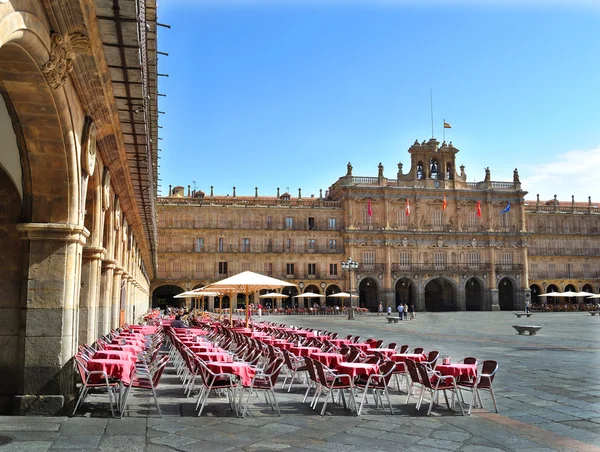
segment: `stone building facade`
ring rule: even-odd
[[[363,306],[375,311],[379,303],[394,307],[401,301],[415,305],[419,311],[522,309],[526,300],[553,284],[562,289],[569,280],[576,289],[598,293],[599,238],[596,234],[600,218],[598,209],[592,206],[565,208],[556,200],[556,206],[535,206],[527,200],[516,169],[512,181],[493,181],[488,168],[480,182],[468,182],[464,167],[456,167],[457,147],[431,139],[409,147],[410,167],[406,173],[399,162],[396,178],[387,178],[380,163],[377,177],[356,177],[349,163],[346,175],[338,179],[323,196],[306,198],[285,193],[274,196],[236,196],[217,196],[180,187],[170,188],[170,196],[158,198],[159,238],[159,258],[158,277],[152,284],[154,304],[161,304],[178,292],[199,287],[244,270],[260,272],[295,283],[301,292],[310,291],[326,295],[350,290],[349,276]],[[561,248],[563,254],[556,256],[563,264],[552,267],[538,253],[541,243],[554,242],[560,234],[565,241],[578,240],[579,246]],[[342,271],[340,263],[349,257],[359,262],[359,268],[350,275]],[[555,225],[574,224],[569,229],[539,229],[551,218]],[[335,298],[325,298],[327,304],[336,303]],[[274,305],[291,302],[273,300]],[[569,267],[572,278],[566,279]]]
[[[23,0],[0,1],[0,247],[0,414],[59,414],[69,412],[75,392],[74,357],[79,345],[92,342],[124,322],[132,322],[148,309],[150,282],[155,273],[156,219],[155,203],[156,155],[152,142],[156,142],[156,4],[155,0],[77,1],[66,0],[47,2]]]

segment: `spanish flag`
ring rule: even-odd
[[[442,210],[445,211],[447,207],[446,195],[444,194],[443,202],[442,206]]]
[[[452,128],[452,127],[449,123],[445,122],[444,121],[444,126],[442,126],[446,129]]]

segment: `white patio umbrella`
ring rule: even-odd
[[[270,299],[268,298],[279,299],[287,298],[290,296],[282,293],[272,292],[271,292],[259,296],[259,298],[264,299]]]
[[[347,298],[351,299],[355,298],[359,298],[359,295],[355,294],[352,294],[344,292],[340,292],[335,294],[329,295],[329,297],[334,298],[340,298],[344,299]],[[351,301],[350,304],[351,305],[352,305]],[[342,303],[343,305],[343,300]]]
[[[538,297],[556,297],[561,296],[561,293],[557,292],[551,292],[547,293],[538,295]]]
[[[585,297],[592,296],[595,294],[584,291],[581,291],[576,293],[577,297]]]
[[[249,326],[248,299],[249,294],[265,289],[277,289],[289,286],[296,286],[294,284],[281,280],[249,271],[245,271],[236,275],[206,286],[205,289],[218,291],[220,292],[224,290],[233,291],[236,293],[244,293],[246,297],[246,327]]]
[[[567,291],[565,292],[559,293],[559,294],[555,296],[560,297],[564,297],[571,298],[576,297],[578,296],[576,292],[571,291]]]
[[[213,297],[218,296],[221,294],[220,293],[212,291],[208,291],[203,288],[199,288],[191,291],[193,293],[198,297],[202,297],[202,311],[204,311],[204,303],[205,297]]]
[[[594,294],[588,297],[586,298],[595,299],[600,298],[600,294]]]
[[[307,292],[294,296],[293,298],[307,299],[316,298],[325,298],[325,295],[313,293],[311,292]]]

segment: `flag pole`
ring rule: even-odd
[[[445,123],[445,119],[444,117],[443,128],[443,142],[445,142],[445,132],[446,126],[445,128],[446,121]]]
[[[430,104],[431,120],[432,138],[434,138],[434,126],[433,109],[432,92],[432,88],[430,88]]]

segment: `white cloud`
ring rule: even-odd
[[[592,201],[600,202],[600,180],[598,172],[600,168],[600,147],[590,150],[574,150],[561,154],[556,155],[550,163],[541,163],[534,165],[527,165],[521,173],[521,181],[523,189],[529,192],[526,199],[535,199],[536,194],[540,195],[541,200],[553,199],[555,193],[560,201],[570,201],[573,194],[576,202],[583,202],[588,200],[588,196],[592,196]],[[551,159],[552,155],[547,157]]]

